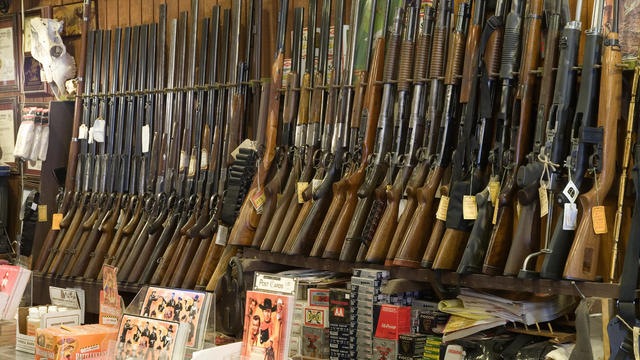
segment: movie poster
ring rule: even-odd
[[[242,350],[242,356],[250,360],[284,360],[288,358],[288,350],[290,338],[290,331],[293,319],[294,301],[293,296],[274,294],[247,290]]]
[[[171,359],[175,346],[175,341],[179,323],[171,321],[159,320],[152,319],[130,315],[124,315],[122,319],[118,333],[118,346],[115,358],[116,360],[139,359]]]
[[[196,336],[199,322],[201,318],[201,312],[205,296],[205,292],[149,287],[146,294],[142,310],[140,315],[157,319],[170,320],[184,323],[188,325],[189,331],[186,347],[194,347],[196,343]]]

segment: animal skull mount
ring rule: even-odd
[[[60,35],[63,27],[63,22],[52,19],[37,18],[30,21],[30,30],[32,35],[31,48],[31,52],[33,56],[42,66],[41,76],[42,80],[50,83],[55,96],[59,99],[68,94],[64,83],[69,79],[74,77],[76,73],[76,66],[74,58],[68,53]]]

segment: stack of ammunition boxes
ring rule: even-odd
[[[442,343],[442,338],[438,336],[427,336],[426,341],[424,345],[424,349],[423,360],[440,360],[440,350]]]
[[[420,334],[400,334],[398,341],[398,353],[397,360],[422,360],[424,352],[426,345],[427,336]]]
[[[356,349],[351,358],[373,358],[373,339],[377,322],[376,312],[374,310],[374,305],[388,302],[388,296],[381,293],[382,286],[385,285],[390,276],[389,272],[385,270],[367,269],[355,269],[351,281],[351,325],[352,323],[351,346]]]
[[[345,289],[330,289],[329,302],[329,338],[330,360],[347,360],[352,358],[351,354],[355,352],[355,348],[351,348],[351,306],[350,301],[351,295],[349,290]]]

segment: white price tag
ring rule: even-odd
[[[218,245],[222,246],[226,246],[228,237],[228,227],[227,227],[223,225],[219,225],[217,231],[215,244]]]
[[[106,121],[101,118],[97,118],[94,122],[92,129],[93,140],[94,140],[99,143],[103,143],[105,140],[105,122]]]
[[[142,127],[141,136],[142,152],[144,153],[148,153],[149,151],[150,137],[150,128],[148,124]]]
[[[577,217],[578,211],[577,207],[575,203],[564,203],[563,224],[563,230],[575,230],[577,227]]]
[[[78,134],[78,139],[87,139],[88,133],[88,129],[86,125],[85,124],[81,124],[79,127]]]
[[[93,127],[91,127],[90,129],[89,127],[88,140],[88,144],[92,144],[94,142],[93,131]]]

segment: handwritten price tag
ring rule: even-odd
[[[266,197],[262,188],[261,190],[257,191],[251,198],[252,205],[253,205],[256,212],[261,213]]]
[[[449,203],[449,199],[450,200],[448,196],[442,195],[440,199],[439,205],[436,214],[436,219],[443,221],[446,221],[447,212]]]
[[[491,181],[489,182],[489,186],[490,198],[492,203],[496,208],[497,200],[500,190],[500,182],[496,181]]]
[[[475,220],[477,217],[477,208],[476,197],[473,195],[464,195],[463,198],[463,219],[466,220]]]
[[[52,216],[52,225],[51,229],[54,230],[60,230],[60,224],[62,220],[63,216],[63,214],[59,213],[54,213]]]
[[[302,204],[304,201],[303,194],[309,185],[309,183],[307,182],[298,182],[297,185],[297,193],[298,203]]]
[[[607,233],[607,225],[604,206],[593,206],[591,216],[592,214],[593,229],[596,234],[603,234]]]
[[[548,201],[547,192],[545,187],[539,187],[538,190],[539,195],[540,211],[540,217],[545,217],[548,213]]]
[[[47,205],[45,204],[43,205],[38,205],[38,222],[46,222],[48,217],[47,214]]]

